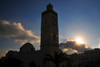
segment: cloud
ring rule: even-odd
[[[60,48],[61,49],[66,52],[69,52],[74,53],[72,52],[80,53],[85,51],[90,50],[93,48],[91,47],[90,47],[85,44],[80,44],[75,41],[71,40],[67,40],[66,42],[62,43],[59,44]]]
[[[79,51],[69,48],[63,48],[62,51],[68,54],[78,53],[77,52]]]
[[[22,23],[15,23],[17,22],[11,23],[9,21],[3,20],[4,21],[0,20],[0,37],[6,37],[12,39],[16,41],[27,42],[28,40],[33,43],[40,42],[40,41],[39,37],[34,35],[31,30],[25,30],[21,24]]]
[[[9,50],[2,52],[0,52],[0,58],[5,57],[8,52],[10,49]]]
[[[4,57],[6,55],[1,53],[0,54],[0,58]]]

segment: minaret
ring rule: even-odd
[[[42,11],[41,24],[41,50],[42,48],[43,47],[48,46],[52,46],[59,47],[58,42],[59,42],[58,39],[59,38],[58,33],[58,18],[57,13],[53,10],[53,6],[49,3],[47,6],[47,8],[43,13]]]

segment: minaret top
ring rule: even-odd
[[[53,7],[49,1],[49,4],[47,6],[47,10],[53,10]]]
[[[47,6],[47,8],[43,13],[42,11],[42,16],[47,15],[45,14],[51,13],[55,15],[56,17],[57,15],[57,14],[53,9],[53,4],[52,6],[50,2]]]

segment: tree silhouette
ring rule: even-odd
[[[67,58],[67,54],[62,52],[58,54],[56,51],[54,54],[54,58],[52,55],[48,54],[46,54],[45,59],[44,57],[43,64],[44,64],[49,61],[51,61],[57,66],[55,67],[59,67],[60,64],[65,61],[69,61],[68,56]]]
[[[29,66],[32,67],[36,67],[36,63],[33,61],[29,63]]]

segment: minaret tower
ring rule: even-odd
[[[59,43],[58,38],[59,40],[58,31],[58,18],[57,13],[53,10],[53,6],[49,3],[47,6],[47,8],[43,13],[42,11],[41,24],[41,49],[46,46],[53,46],[59,48],[58,41]]]

